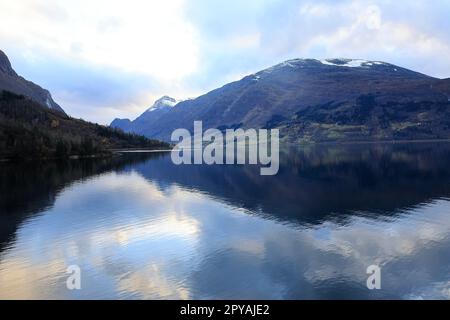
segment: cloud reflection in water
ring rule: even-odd
[[[42,298],[46,299],[93,298],[107,299],[114,298],[165,299],[248,298],[298,299],[305,298],[450,298],[450,201],[443,198],[424,203],[393,217],[374,219],[369,213],[354,215],[344,223],[328,220],[315,225],[302,225],[270,219],[239,208],[203,193],[173,184],[163,187],[145,178],[135,170],[120,173],[111,172],[71,185],[60,192],[53,206],[25,220],[17,230],[15,239],[0,255],[0,298]],[[66,267],[76,263],[82,268],[82,291],[68,291],[65,287]],[[382,291],[372,292],[365,287],[367,265],[378,264],[382,267]]]

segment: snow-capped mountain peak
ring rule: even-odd
[[[180,102],[180,101],[177,100],[168,96],[163,96],[163,97],[155,101],[155,102],[151,107],[147,109],[147,112],[151,112],[157,110],[163,109],[170,108],[174,107],[176,104]]]
[[[297,70],[314,68],[319,67],[338,67],[357,68],[361,68],[368,69],[379,66],[385,67],[394,66],[384,62],[378,61],[372,61],[360,59],[335,58],[325,59],[304,59],[298,58],[296,59],[287,60],[281,63],[274,66],[268,68],[257,73],[252,75],[253,76],[252,80],[258,81],[261,75],[273,73],[271,72],[275,71],[291,69],[289,70]]]

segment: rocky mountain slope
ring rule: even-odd
[[[172,131],[177,128],[192,129],[194,120],[202,120],[205,128],[217,128],[223,130],[229,128],[279,128],[282,139],[293,142],[356,141],[430,139],[450,139],[450,79],[441,80],[384,62],[346,59],[315,60],[311,59],[293,59],[261,71],[212,91],[195,99],[181,102],[161,114],[146,112],[134,121],[116,119],[113,125],[126,131],[142,134],[148,137],[169,140]]]
[[[0,50],[0,91],[7,91],[12,92],[16,94],[23,95],[30,98],[41,105],[53,110],[64,113],[64,111],[53,99],[50,93],[46,90],[37,85],[32,82],[27,80],[20,76],[14,71],[8,58],[4,52]]]

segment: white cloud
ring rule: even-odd
[[[195,31],[183,15],[183,0],[159,1],[131,0],[126,2],[101,0],[95,1],[82,0],[61,2],[53,0],[23,0],[19,1],[0,1],[0,42],[14,43],[30,56],[36,50],[43,51],[73,60],[115,68],[128,72],[144,73],[164,81],[178,80],[196,70],[198,63]]]
[[[386,61],[437,77],[450,77],[450,72],[450,40],[448,12],[450,5],[447,0],[435,0],[432,4],[424,0],[418,0],[408,6],[387,0],[344,0],[340,1],[318,0],[251,0],[247,1],[229,0],[153,0],[108,1],[104,0],[30,0],[12,1],[0,0],[0,43],[21,75],[48,88],[69,114],[107,124],[115,117],[135,118],[163,94],[180,98],[192,97],[209,91],[228,82],[291,58],[303,57],[314,58],[344,57]]]
[[[409,20],[401,19],[395,15],[395,10],[382,1],[378,1],[379,5],[374,5],[367,1],[348,1],[348,2],[311,5],[304,5],[300,11],[299,26],[303,25],[302,17],[308,20],[311,25],[318,26],[315,33],[305,35],[293,50],[302,56],[306,56],[317,48],[321,48],[321,58],[342,57],[382,60],[396,64],[434,76],[447,78],[450,74],[450,61],[446,59],[436,59],[437,56],[450,56],[450,46],[446,38],[438,37],[436,33],[432,33],[428,30],[415,23],[414,14],[420,13],[416,11],[412,12]],[[335,21],[331,26],[327,25],[326,21]]]
[[[259,45],[261,36],[260,33],[256,32],[254,33],[244,34],[235,36],[231,38],[229,42],[231,46],[237,49],[249,48],[250,47],[255,47]]]
[[[376,30],[380,29],[381,25],[381,11],[379,7],[374,5],[372,5],[368,7],[364,16],[364,18],[366,21],[366,25],[368,29],[372,30]]]

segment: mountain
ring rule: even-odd
[[[134,121],[127,121],[123,128],[116,120],[115,125],[127,131],[168,141],[173,130],[177,128],[192,129],[194,120],[203,120],[203,128],[217,128],[223,130],[229,128],[279,128],[282,139],[293,142],[358,141],[427,139],[450,139],[450,79],[438,79],[385,62],[353,59],[329,59],[325,60],[305,59],[293,59],[279,64],[223,86],[195,99],[181,102],[160,114],[147,111]]]
[[[148,108],[146,112],[150,112],[159,111],[169,110],[176,105],[179,101],[178,101],[175,99],[167,96],[163,96],[163,97],[157,100],[154,104],[154,105],[149,108]]]
[[[125,133],[123,131],[77,119],[72,118],[56,110],[49,109],[22,95],[17,95],[8,91],[2,91],[0,95],[0,159],[7,158],[63,158],[74,155],[85,156],[104,154],[109,154],[111,149],[132,148],[167,149],[170,145],[154,140],[150,140],[142,136]]]
[[[14,71],[8,58],[4,52],[0,50],[0,91],[8,91],[16,94],[23,95],[30,98],[41,105],[53,110],[64,113],[64,111],[53,99],[50,93],[46,90],[37,85],[32,82],[27,80],[20,76]]]
[[[116,118],[111,122],[110,127],[112,128],[119,129],[125,132],[132,131],[130,130],[131,124],[131,120],[127,119],[124,119]]]
[[[167,96],[163,96],[163,97],[159,99],[149,108],[140,116],[133,121],[131,121],[128,119],[114,119],[110,125],[111,127],[120,129],[127,132],[145,132],[147,128],[155,126],[158,121],[164,116],[168,114],[175,105],[180,102],[173,98]]]
[[[69,116],[53,101],[49,92],[17,75],[5,54],[0,51],[0,160],[7,158],[62,158],[75,155],[86,156],[104,154],[110,154],[110,150],[116,148],[133,148],[166,149],[170,147],[167,143],[149,139],[142,136],[125,133],[123,131],[73,118]]]

